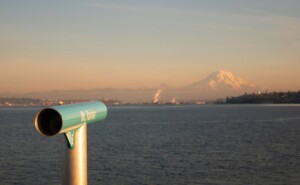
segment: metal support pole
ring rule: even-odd
[[[74,144],[74,148],[72,149],[68,147],[68,141],[65,137],[64,139],[64,143],[63,148],[64,146],[63,152],[64,150],[63,163],[63,177],[62,185],[87,185],[87,124],[85,123],[77,130],[76,130],[74,138],[75,143]]]
[[[105,119],[107,115],[107,107],[101,102],[95,101],[93,102],[89,102],[76,104],[57,106],[46,108],[38,112],[35,118],[35,127],[39,133],[45,136],[54,136],[58,134],[64,134],[63,155],[63,159],[62,182],[63,185],[87,185],[87,125],[90,124],[96,123]]]

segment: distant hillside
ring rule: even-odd
[[[273,103],[275,104],[280,103],[295,104],[300,103],[300,91],[296,92],[279,92],[263,93],[259,93],[247,94],[247,93],[243,95],[235,97],[227,97],[226,99],[226,103],[233,104],[254,104]]]
[[[0,98],[0,106],[2,105],[6,106],[15,105],[38,105],[36,104],[40,105],[42,101],[40,99],[24,98],[18,98],[12,97],[14,98]]]
[[[172,102],[173,100],[185,102],[196,101],[209,101],[221,98],[223,99],[228,96],[237,96],[246,92],[251,93],[263,91],[260,87],[235,75],[229,71],[220,70],[210,74],[204,78],[184,86],[178,87],[171,87],[167,85],[163,85],[159,87],[147,88],[105,88],[69,90],[57,90],[40,92],[20,93],[0,93],[0,97],[15,97],[20,98],[24,97],[28,98],[51,99],[57,99],[62,100],[71,99],[75,100],[92,99],[103,99],[118,100],[123,102],[138,103],[145,103]]]

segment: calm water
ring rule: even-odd
[[[212,105],[210,106],[117,106],[109,107],[109,114],[107,120],[100,124],[88,126],[88,162],[89,184],[122,185],[161,184],[174,185],[178,184],[237,185],[253,184],[260,185],[300,185],[300,106],[280,106]],[[61,156],[63,136],[48,138],[40,136],[35,130],[33,121],[36,113],[40,108],[16,107],[12,108],[0,107],[0,185],[16,184],[33,185],[50,185],[61,184]]]

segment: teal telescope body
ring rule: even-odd
[[[90,102],[74,104],[57,106],[46,108],[37,113],[35,120],[35,127],[37,131],[41,134],[45,136],[54,136],[60,134],[64,134],[65,138],[63,141],[64,145],[63,158],[62,185],[87,185],[87,125],[99,122],[105,119],[107,115],[107,107],[102,102],[94,101]]]
[[[99,122],[105,119],[107,115],[107,109],[105,105],[101,102],[97,101],[82,103],[75,104],[65,105],[49,107],[42,110],[38,113],[35,119],[35,126],[38,132],[43,135],[48,136],[53,136],[62,133],[66,134],[67,139],[69,143],[69,147],[72,148],[74,147],[74,134],[78,128],[80,128],[83,124],[87,124],[87,125]]]

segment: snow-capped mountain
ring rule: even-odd
[[[214,90],[238,90],[236,91],[245,90],[249,90],[253,89],[253,90],[257,88],[256,85],[233,75],[234,74],[228,71],[220,70],[221,71],[214,72],[209,75],[204,79],[191,84],[185,87],[185,88],[192,89],[204,89],[209,90],[207,89]]]
[[[246,93],[253,93],[263,90],[254,84],[234,75],[233,73],[228,71],[220,70],[221,71],[214,72],[210,74],[205,78],[201,80],[195,82],[176,90],[174,93],[178,98],[183,99],[207,99],[224,98],[230,96],[235,96],[240,95]]]

